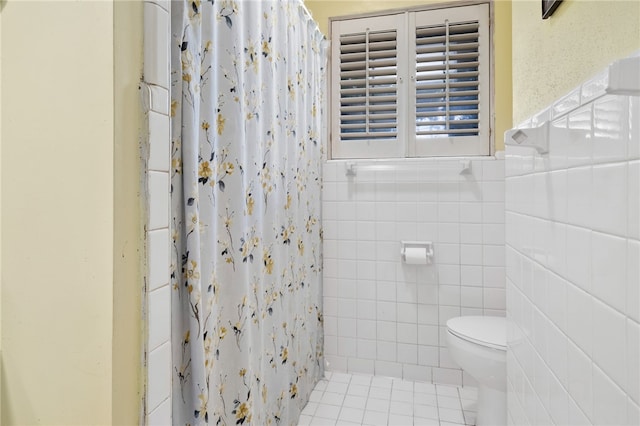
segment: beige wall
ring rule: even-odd
[[[494,129],[496,150],[504,150],[503,136],[504,132],[512,127],[512,118],[511,57],[511,0],[501,0],[494,2],[494,37],[495,95],[494,104],[495,122]],[[381,1],[353,0],[349,1],[337,0],[305,0],[305,4],[319,25],[320,29],[324,34],[328,36],[328,19],[332,17],[416,6],[432,3],[444,3],[439,0],[391,0]]]
[[[436,0],[389,0],[385,1],[375,0],[370,1],[364,0],[352,0],[348,1],[338,0],[305,0],[304,2],[314,19],[318,24],[320,29],[325,35],[329,36],[329,18],[333,17],[358,14],[385,10],[412,7],[432,3],[443,2]]]
[[[120,116],[136,90],[130,79],[121,82],[122,62],[137,55],[130,50],[114,53],[115,32],[132,30],[119,27],[118,8],[110,1],[53,2],[7,1],[2,10],[2,115],[2,205],[1,216],[2,242],[2,424],[114,424],[137,424],[140,401],[131,397],[138,390],[140,358],[120,355],[120,351],[140,354],[139,333],[134,325],[124,334],[121,319],[140,321],[139,295],[131,303],[123,298],[139,294],[136,267],[120,259],[129,257],[138,243],[134,227],[121,215],[125,208],[133,217],[140,212],[130,193],[120,187],[127,177],[131,186],[137,186],[136,168],[120,158],[126,150],[117,144],[137,142],[135,117],[125,123]],[[134,232],[126,242],[117,230],[122,222]],[[140,69],[132,65],[131,73]]]
[[[512,22],[511,18],[512,10],[512,0],[499,0],[494,3],[494,65],[495,101],[494,107],[495,117],[494,135],[496,150],[504,150],[504,140],[503,136],[505,131],[513,128],[512,115],[512,97],[513,93],[512,82],[512,43],[511,34]]]
[[[2,244],[0,243],[0,423],[2,423],[2,380],[3,382],[2,373],[2,322],[1,323],[2,315],[2,279],[1,281],[2,273]],[[1,175],[1,162],[2,140],[2,107],[0,101],[0,213],[2,210]],[[4,4],[4,1],[0,0],[0,58],[2,58],[2,19],[1,10]],[[2,99],[2,68],[0,63],[0,99]],[[0,221],[0,242],[1,239],[1,219]]]
[[[142,369],[142,360],[144,325],[141,309],[142,305],[141,267],[142,263],[143,231],[140,194],[141,184],[139,141],[143,117],[140,105],[139,84],[142,76],[143,20],[143,3],[139,1],[116,0],[114,4],[114,128],[114,176],[113,285],[113,318],[112,425],[137,424],[142,411],[141,405],[144,373]]]
[[[611,61],[626,56],[640,48],[640,2],[636,0],[597,1],[565,0],[548,20],[541,20],[540,0],[514,0],[512,8],[513,31],[513,116],[515,124],[542,109],[584,81],[605,68]]]

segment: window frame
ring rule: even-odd
[[[406,35],[407,48],[398,50],[405,51],[405,67],[410,67],[415,64],[415,13],[450,9],[460,7],[488,5],[488,40],[479,47],[488,53],[487,76],[481,77],[481,81],[488,86],[488,90],[482,92],[487,98],[484,103],[489,109],[486,125],[480,129],[484,134],[478,136],[486,139],[487,146],[483,143],[479,149],[469,149],[460,143],[456,144],[445,140],[450,138],[433,138],[438,146],[425,149],[419,145],[424,145],[415,134],[415,107],[416,103],[415,83],[412,79],[413,71],[407,70],[407,80],[398,85],[397,116],[403,118],[398,120],[398,135],[394,143],[386,143],[386,147],[377,147],[384,144],[364,144],[347,147],[340,139],[340,103],[339,89],[334,94],[334,77],[339,74],[340,60],[335,60],[333,46],[330,50],[330,71],[327,79],[328,119],[329,137],[327,145],[328,159],[421,158],[471,156],[492,156],[495,152],[494,129],[495,125],[494,12],[493,0],[461,0],[461,1],[437,3],[412,7],[333,17],[329,18],[329,39],[333,45],[340,35],[334,34],[334,23],[338,22],[399,15],[404,15],[403,21],[412,25]],[[398,63],[400,63],[400,53],[398,53]],[[398,72],[398,78],[402,77]]]
[[[378,140],[370,140],[367,146],[367,151],[371,156],[366,158],[383,158],[387,157],[391,158],[402,156],[403,152],[402,146],[395,141],[401,138],[405,140],[407,136],[405,123],[401,123],[400,117],[406,114],[407,105],[398,103],[397,100],[402,97],[406,97],[407,84],[402,84],[398,81],[396,84],[396,98],[397,134],[395,140],[384,139]],[[331,71],[329,79],[330,108],[331,114],[329,118],[331,131],[330,135],[337,134],[340,138],[340,130],[334,119],[334,114],[340,114],[340,97],[334,97],[332,93],[333,84],[331,83],[333,75],[339,75],[341,63],[339,60],[331,61]],[[402,12],[366,17],[374,21],[383,22],[388,21],[390,27],[397,29],[405,20]],[[361,145],[356,146],[347,144],[341,148],[342,150],[343,158],[364,158],[361,153],[362,149]],[[407,49],[397,49],[397,56],[396,67],[403,69],[408,65]],[[351,31],[356,32],[363,31],[372,21],[366,22],[363,21],[356,23],[355,28],[350,28]],[[397,39],[398,44],[402,42],[409,43],[405,33],[405,37]],[[349,21],[346,19],[337,20],[339,26],[341,22]],[[401,60],[404,61],[401,65]]]

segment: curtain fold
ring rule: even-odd
[[[323,375],[323,342],[321,292],[321,173],[326,54],[326,43],[300,1],[172,1],[171,99],[172,131],[172,254],[173,424],[295,424],[317,380]]]

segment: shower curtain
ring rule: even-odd
[[[321,174],[325,60],[326,42],[300,1],[273,1],[192,0],[172,2],[172,94],[172,270],[173,424],[259,425],[295,424],[312,388],[323,373],[323,342],[321,296]]]

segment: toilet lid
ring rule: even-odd
[[[467,340],[485,346],[506,351],[506,320],[504,317],[486,316],[464,316],[450,319],[447,322],[447,327],[450,332],[462,339]]]

